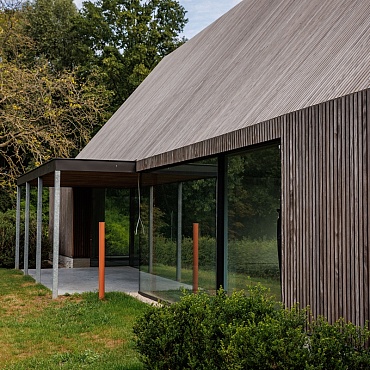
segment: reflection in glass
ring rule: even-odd
[[[174,301],[180,297],[182,289],[192,290],[193,284],[193,250],[192,233],[193,223],[199,223],[200,234],[199,243],[199,288],[203,290],[214,290],[216,285],[216,274],[215,270],[216,262],[215,217],[217,161],[211,161],[174,167],[162,171],[160,179],[164,182],[153,186],[151,195],[150,185],[142,189],[141,204],[141,214],[148,233],[135,238],[141,243],[140,276],[140,291],[163,300]],[[144,174],[142,183],[150,183],[153,174]]]
[[[106,233],[106,256],[129,256],[129,234],[130,228],[129,205],[129,189],[107,189],[105,199],[105,211]]]
[[[246,289],[247,285],[259,282],[270,288],[272,293],[280,300],[281,293],[278,245],[277,240],[280,203],[280,184],[281,180],[280,169],[280,148],[276,145],[269,147],[246,152],[228,157],[227,185],[228,191],[228,291],[231,292],[236,289]]]

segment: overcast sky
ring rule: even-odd
[[[185,37],[189,39],[199,32],[230,9],[242,0],[179,0],[180,4],[184,6],[184,7],[187,12],[187,17],[189,21],[185,28],[184,33]],[[83,0],[74,0],[77,6],[81,7]]]

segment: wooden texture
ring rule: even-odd
[[[289,114],[281,121],[282,169],[282,230],[283,300],[289,306],[297,302],[303,306],[310,305],[314,315],[325,315],[331,322],[342,316],[356,324],[363,325],[370,319],[369,304],[369,253],[368,249],[369,191],[369,147],[370,141],[368,135],[370,89],[362,91]]]
[[[61,201],[60,208],[60,223],[59,232],[60,254],[69,257],[73,257],[73,215],[73,196],[73,192],[71,188],[60,188],[60,197]],[[53,243],[54,215],[54,188],[49,188],[49,238],[51,243]]]
[[[281,139],[282,180],[282,295],[285,305],[290,306],[298,302],[303,307],[309,305],[315,316],[324,315],[332,322],[342,317],[358,325],[364,325],[370,318],[369,272],[370,258],[368,247],[370,184],[368,180],[370,165],[370,140],[368,127],[370,120],[370,88],[303,109],[193,145],[171,153],[172,158],[179,158],[183,161],[192,159],[194,155],[203,157],[210,153],[215,154],[228,152],[253,145],[262,145],[272,140]],[[154,159],[154,163],[167,161],[167,153]]]
[[[247,140],[253,140],[256,131],[269,128],[255,125],[289,113],[355,92],[369,88],[370,44],[370,2],[347,0],[244,0],[215,22],[161,61],[153,71],[76,158],[124,160],[138,160],[138,171],[176,163],[236,147],[243,138],[238,138],[239,129],[251,127]],[[236,132],[232,135],[221,136],[231,132]]]

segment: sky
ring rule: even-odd
[[[185,27],[184,31],[184,35],[189,39],[205,28],[207,26],[224,14],[234,6],[242,0],[180,0],[180,4],[188,11],[186,15],[189,21]]]
[[[189,39],[191,38],[226,12],[242,0],[179,0],[180,4],[184,7],[187,12],[186,16],[189,20],[184,30],[184,36]],[[74,1],[78,7],[82,7],[81,6],[83,0],[74,0]]]

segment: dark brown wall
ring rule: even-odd
[[[73,258],[89,258],[91,253],[91,241],[92,237],[91,233],[92,207],[92,190],[89,188],[74,188],[74,249]]]
[[[282,123],[282,178],[283,300],[288,306],[298,302],[303,306],[310,305],[315,315],[324,315],[332,321],[342,316],[357,324],[363,324],[370,319],[369,302],[369,277],[370,255],[368,251],[369,229],[369,202],[370,182],[368,176],[370,165],[369,147],[370,139],[368,131],[370,90],[360,92],[312,107],[284,116]]]

